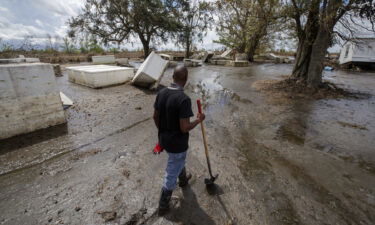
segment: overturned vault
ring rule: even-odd
[[[164,72],[168,65],[168,61],[163,59],[157,54],[153,51],[142,64],[139,68],[137,72],[132,81],[133,84],[139,86],[145,87],[149,87],[154,84],[160,82],[161,79]]]

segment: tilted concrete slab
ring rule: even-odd
[[[123,67],[104,65],[91,65],[87,66],[83,66],[67,67],[68,77],[69,81],[75,83],[79,84],[93,88],[98,88],[110,86],[124,83],[129,81],[133,78],[134,74],[134,68],[127,67]]]
[[[65,108],[69,107],[73,105],[73,101],[69,98],[62,92],[60,92],[60,97],[64,108]]]
[[[133,84],[138,86],[147,87],[151,86],[152,84],[160,82],[161,79],[164,73],[164,72],[168,65],[168,61],[167,60],[163,60],[159,55],[154,52],[151,52],[151,53],[138,69],[137,72],[132,81]]]
[[[233,50],[234,49],[227,49],[227,50],[223,52],[220,56],[220,57],[224,58],[229,57]]]
[[[167,54],[159,54],[159,55],[162,59],[167,60],[173,61],[174,59],[175,58],[171,55]]]
[[[114,64],[116,63],[115,56],[113,55],[102,55],[98,56],[92,56],[92,62],[95,64]]]
[[[40,129],[60,124],[67,122],[66,121],[59,93],[54,74],[53,69],[51,64],[40,63],[28,64],[14,64],[0,65],[0,139],[8,138],[17,135],[31,132]]]

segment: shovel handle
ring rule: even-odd
[[[204,146],[205,150],[206,159],[209,172],[212,181],[216,179],[212,174],[210,161],[209,157],[208,148],[207,142],[205,129],[204,124],[202,121],[200,124],[201,125],[201,129],[202,133]],[[202,113],[202,107],[200,99],[197,99],[197,105],[199,114],[200,113]]]
[[[200,99],[197,99],[198,112],[201,114],[202,112],[202,107]]]

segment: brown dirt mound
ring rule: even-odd
[[[353,98],[360,99],[369,97],[368,94],[351,92],[351,91],[343,89],[330,82],[325,82],[318,88],[313,88],[309,86],[304,82],[296,79],[291,78],[287,78],[283,80],[261,80],[256,82],[251,86],[257,90],[271,94],[275,97],[297,98],[312,99],[342,98]]]

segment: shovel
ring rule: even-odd
[[[213,194],[215,190],[215,186],[214,181],[217,179],[218,175],[214,176],[212,174],[210,161],[209,156],[207,143],[206,136],[205,128],[203,122],[200,123],[201,127],[202,133],[205,151],[205,154],[207,162],[208,169],[210,177],[211,178],[205,178],[204,183],[205,181],[206,188],[208,192]],[[198,110],[199,113],[202,113],[202,109],[201,102],[198,98],[197,102]]]

